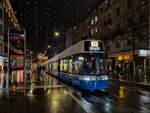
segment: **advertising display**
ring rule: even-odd
[[[9,50],[8,49],[9,53],[9,68],[11,68],[13,70],[24,70],[24,67],[25,63],[24,65],[25,51],[25,34],[24,30],[19,30],[21,31],[14,29],[9,29],[9,35],[8,40],[9,44],[8,42]]]
[[[8,67],[13,68],[18,68],[23,69],[24,67],[24,55],[10,55],[10,66]]]
[[[8,55],[9,53],[8,58],[9,56],[8,61],[9,73],[12,73],[9,75],[12,75],[11,79],[12,83],[16,84],[17,85],[18,85],[23,82],[24,82],[24,86],[26,86],[26,83],[24,81],[26,80],[25,71],[23,70],[26,70],[26,66],[24,65],[26,65],[25,61],[26,57],[26,45],[25,30],[23,29],[19,30],[15,29],[9,29],[8,40]]]

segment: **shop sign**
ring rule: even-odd
[[[144,57],[149,56],[150,54],[150,50],[139,50],[139,56]]]
[[[130,60],[134,58],[131,56],[119,56],[114,58],[116,59],[114,60],[120,60],[118,61],[125,60]]]
[[[133,56],[123,56],[123,60],[129,60],[133,59]]]

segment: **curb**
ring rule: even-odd
[[[115,79],[109,79],[109,82],[115,82],[120,84],[123,85],[131,86],[136,87],[142,88],[146,90],[150,91],[150,84],[146,84],[133,82],[129,81],[122,80],[122,81]]]

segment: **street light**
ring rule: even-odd
[[[48,45],[48,48],[51,48],[51,45]]]
[[[60,34],[57,30],[55,33],[54,31],[54,36],[57,37],[59,37]]]

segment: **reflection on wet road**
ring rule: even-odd
[[[55,78],[49,77],[49,80],[43,83],[44,84],[34,83],[26,89],[26,96],[24,96],[24,90],[21,86],[12,91],[9,99],[1,99],[0,97],[0,113],[150,113],[150,93],[147,91],[137,88],[134,87],[120,86],[116,83],[109,83],[109,89],[106,91],[97,91],[85,92],[77,90],[76,89],[63,84],[57,81]]]
[[[26,91],[26,96],[24,96],[23,92],[24,90],[18,88],[15,92],[12,92],[10,97],[9,101],[1,102],[0,100],[0,113],[86,113],[76,101],[72,98],[64,85],[59,83],[55,80],[57,79],[50,78],[49,83],[41,85],[38,85],[34,84],[29,88]]]
[[[82,97],[81,99],[86,107],[84,107],[89,109],[90,112],[97,113],[150,113],[150,93],[141,89],[133,87],[121,86],[120,86],[115,83],[111,83],[110,82],[108,91],[97,91],[93,93],[93,92],[87,95],[82,95]],[[87,102],[89,106],[90,107],[87,107]]]

